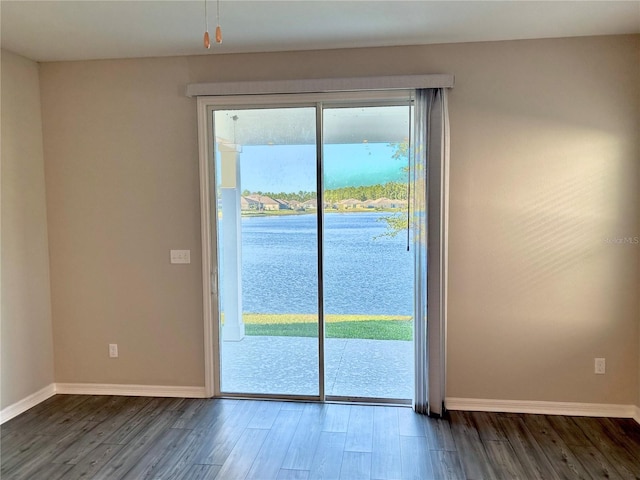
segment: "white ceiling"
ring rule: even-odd
[[[224,42],[207,51],[202,46],[204,27],[204,1],[126,1],[108,0],[64,1],[56,0],[45,1],[1,0],[1,46],[37,61],[48,61],[297,50],[464,42],[635,33],[640,33],[640,0],[614,1],[442,1],[310,0],[272,1],[224,0],[220,2],[221,20]],[[212,34],[215,27],[215,0],[209,0],[209,29]]]

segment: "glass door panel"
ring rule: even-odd
[[[325,392],[328,397],[413,399],[413,294],[414,264],[413,252],[407,250],[409,237],[407,176],[410,106],[348,107],[350,108],[324,108],[323,115],[324,248],[323,273],[325,335]]]
[[[218,283],[220,287],[220,389],[222,393],[238,394],[319,396],[318,295],[318,269],[316,107],[214,110],[215,160],[217,203]]]

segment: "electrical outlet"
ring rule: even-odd
[[[605,374],[606,372],[606,367],[605,358],[595,358],[595,374]]]
[[[118,356],[118,345],[116,344],[109,344],[109,357],[112,358],[117,358]]]

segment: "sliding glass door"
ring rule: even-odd
[[[219,110],[214,113],[218,251],[220,298],[220,390],[225,393],[319,396],[318,298],[317,159],[315,143],[316,109],[306,107],[233,110]]]
[[[409,105],[379,106],[325,108],[323,114],[324,236],[324,312],[326,341],[325,346],[325,383],[327,396],[334,397],[392,399],[410,399],[413,393],[413,250],[409,249],[410,229],[408,218],[408,175]]]
[[[288,106],[254,105],[212,108],[211,115],[213,138],[213,175],[218,294],[218,392],[223,395],[346,400],[380,400],[407,401],[413,397],[413,252],[406,249],[411,238],[408,210],[408,159],[410,104],[408,98],[365,103],[318,101]]]

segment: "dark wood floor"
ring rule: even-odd
[[[577,478],[640,479],[640,426],[632,420],[532,415],[451,412],[446,419],[433,419],[413,413],[411,409],[400,407],[229,400],[173,399],[130,397],[58,395],[1,426],[1,479],[189,479],[378,479],[572,479]]]

